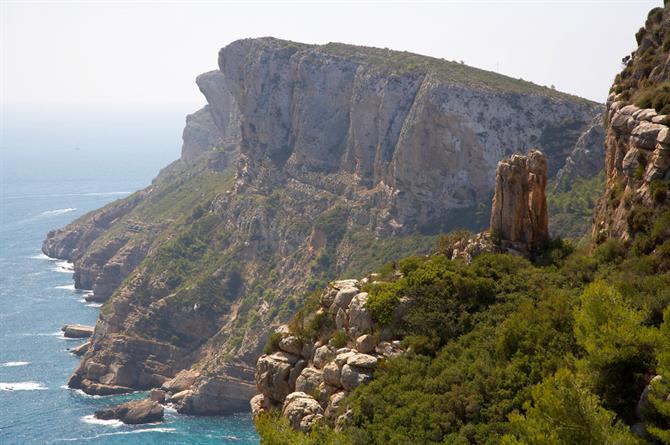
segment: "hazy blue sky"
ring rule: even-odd
[[[243,37],[271,36],[312,43],[335,41],[405,50],[452,60],[464,60],[467,64],[530,80],[602,102],[605,98],[613,77],[620,69],[620,59],[634,48],[634,34],[643,23],[649,9],[662,4],[661,0],[543,1],[307,2],[94,2],[37,2],[0,0],[2,37],[0,52],[1,75],[0,101],[5,111],[14,108],[87,106],[180,108],[188,111],[198,108],[203,101],[193,81],[197,74],[216,68],[218,48]]]

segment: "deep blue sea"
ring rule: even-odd
[[[133,113],[92,110],[50,112],[43,110],[8,113],[2,117],[2,133],[0,137],[0,443],[4,445],[59,444],[258,444],[258,438],[248,414],[219,417],[200,417],[182,416],[168,409],[164,422],[159,424],[130,426],[111,421],[97,421],[91,417],[95,410],[117,404],[128,398],[142,395],[94,397],[66,388],[65,383],[79,360],[66,351],[82,341],[64,339],[59,330],[64,323],[94,324],[99,310],[97,305],[84,303],[82,292],[74,289],[70,264],[44,257],[39,249],[47,231],[63,226],[77,217],[149,184],[158,171],[179,155],[180,137],[184,114],[183,110],[168,111],[142,110]]]

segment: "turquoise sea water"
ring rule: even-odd
[[[163,424],[130,426],[114,422],[95,421],[91,416],[96,409],[112,406],[128,398],[143,395],[93,397],[65,388],[67,378],[79,361],[66,350],[82,342],[64,339],[60,333],[61,325],[72,322],[94,324],[99,308],[83,301],[83,293],[73,289],[70,266],[63,262],[47,258],[40,251],[41,242],[48,231],[63,226],[77,217],[149,184],[160,168],[178,156],[180,126],[183,113],[164,114],[150,118],[150,123],[143,127],[122,126],[111,132],[96,133],[92,128],[105,128],[106,116],[51,117],[34,115],[29,126],[20,120],[5,123],[1,139],[0,156],[0,443],[4,445],[78,443],[89,444],[255,444],[259,441],[248,413],[222,417],[200,417],[182,416],[168,409]],[[41,118],[47,128],[60,127],[50,132],[33,132]],[[130,117],[117,117],[122,122]]]

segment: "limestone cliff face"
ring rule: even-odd
[[[606,178],[606,190],[594,214],[593,237],[597,242],[611,237],[630,238],[637,231],[645,216],[640,214],[640,208],[654,209],[665,202],[667,183],[670,178],[670,97],[662,88],[670,88],[668,73],[670,66],[670,48],[667,44],[670,40],[670,5],[650,11],[646,25],[638,33],[639,48],[623,60],[626,65],[621,74],[617,76],[606,104],[607,123],[605,144],[606,152],[605,168]]]
[[[605,155],[604,143],[605,135],[605,131],[603,125],[603,115],[597,115],[579,137],[568,157],[565,162],[564,166],[557,172],[555,180],[555,191],[560,192],[570,190],[575,181],[582,179],[588,179],[602,171]]]
[[[417,227],[437,226],[449,210],[473,206],[480,202],[488,203],[493,189],[493,179],[497,161],[517,150],[525,152],[532,146],[539,146],[549,156],[549,169],[552,176],[561,167],[576,141],[598,110],[596,105],[528,91],[498,88],[484,82],[468,84],[455,81],[441,70],[406,70],[394,65],[395,53],[335,45],[319,47],[293,45],[272,39],[238,41],[220,50],[219,64],[240,107],[243,157],[248,175],[259,174],[259,164],[266,160],[265,168],[280,168],[283,176],[316,182],[310,175],[328,179],[317,185],[335,193],[345,190],[373,194],[376,206],[388,210],[371,223],[380,231],[399,232],[413,230]]]
[[[507,159],[501,161],[498,165],[496,173],[496,186],[492,208],[490,230],[494,237],[522,251],[532,250],[542,246],[548,239],[548,217],[545,190],[547,182],[547,160],[543,153],[537,150],[531,150],[526,156],[514,155]]]
[[[46,254],[74,260],[78,287],[93,287],[99,300],[109,299],[101,312],[90,348],[70,380],[71,386],[98,394],[159,386],[186,368],[198,373],[179,400],[181,412],[212,413],[239,406],[239,401],[254,394],[254,365],[271,330],[287,320],[301,301],[301,296],[351,268],[370,269],[392,258],[421,251],[435,240],[430,235],[464,224],[474,226],[475,205],[490,202],[494,187],[495,167],[501,158],[536,145],[547,152],[549,176],[556,173],[599,108],[596,104],[517,80],[454,63],[405,53],[335,44],[313,46],[270,39],[238,40],[219,52],[219,70],[197,78],[209,105],[187,119],[182,159],[163,171],[150,187],[128,199],[110,205],[50,234],[43,247]]]

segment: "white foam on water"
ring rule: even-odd
[[[93,415],[88,415],[81,418],[80,420],[85,423],[91,424],[102,425],[113,427],[118,427],[124,424],[123,422],[117,419],[112,419],[106,420],[97,418]]]
[[[72,290],[72,291],[76,290],[74,284],[70,284],[66,285],[63,285],[55,286],[56,289]]]
[[[55,266],[52,270],[57,272],[70,274],[74,272],[74,264],[67,261],[56,261]]]
[[[40,254],[28,257],[31,259],[43,260],[56,261],[56,259],[54,258],[52,258],[43,253],[40,253]]]
[[[29,364],[30,364],[30,362],[24,361],[11,361],[3,363],[0,366],[5,367],[14,367],[25,366]]]
[[[103,433],[92,436],[76,438],[72,438],[56,439],[58,441],[75,442],[98,439],[98,438],[119,435],[135,434],[148,433],[172,433],[176,432],[176,428],[145,428],[141,429],[137,429],[128,431],[120,431],[108,433]]]
[[[80,396],[88,398],[98,399],[104,397],[100,395],[90,395],[84,392],[83,390],[79,389],[75,389],[71,388],[66,385],[61,385],[60,387],[61,389],[65,389]]]
[[[87,303],[86,305],[87,307],[96,308],[100,308],[104,305],[101,303]]]
[[[0,382],[0,391],[24,391],[43,390],[47,390],[47,387],[38,382],[30,381],[24,382]]]
[[[50,216],[62,214],[71,212],[77,210],[76,208],[64,208],[60,209],[57,209],[45,211],[41,213],[41,216]]]

